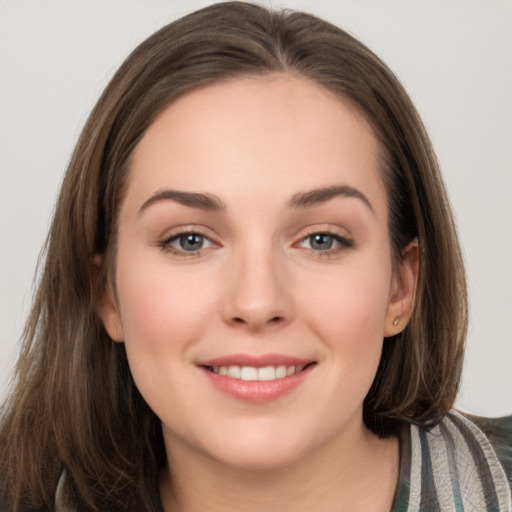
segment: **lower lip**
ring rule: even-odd
[[[246,381],[229,377],[211,372],[203,367],[201,369],[211,381],[215,387],[224,393],[239,400],[254,403],[263,403],[278,399],[288,393],[297,388],[309,375],[315,365],[310,365],[300,372],[289,376],[271,381]]]

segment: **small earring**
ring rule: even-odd
[[[396,326],[398,325],[399,321],[399,317],[396,317],[393,322],[393,325]]]

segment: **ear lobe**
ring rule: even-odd
[[[414,309],[416,291],[418,278],[419,266],[419,247],[416,239],[409,243],[403,251],[401,259],[396,266],[393,277],[384,330],[384,336],[388,337],[396,335],[404,329],[408,322]]]
[[[96,312],[102,321],[105,329],[113,341],[120,342],[124,341],[124,335],[122,327],[121,318],[111,286],[107,283],[99,284],[100,276],[101,257],[97,255],[93,258],[92,263],[94,268],[95,280],[95,287],[97,291],[95,305]]]

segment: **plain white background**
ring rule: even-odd
[[[463,385],[457,405],[468,412],[493,416],[512,413],[512,0],[289,0],[285,2],[273,0],[273,7],[289,7],[315,13],[351,32],[374,50],[395,72],[407,88],[429,130],[444,173],[458,221],[468,269],[471,306],[471,320]],[[119,64],[137,44],[167,22],[212,2],[193,0],[73,0],[0,0],[0,336],[0,399],[6,395],[18,347],[18,339],[31,302],[34,271],[51,215],[58,187],[77,136],[98,95]]]

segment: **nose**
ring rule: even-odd
[[[244,327],[250,331],[255,332],[266,329],[280,327],[290,322],[293,312],[292,302],[290,292],[290,284],[283,266],[270,251],[241,255],[236,259],[230,269],[229,283],[223,312],[225,321],[234,326]]]

